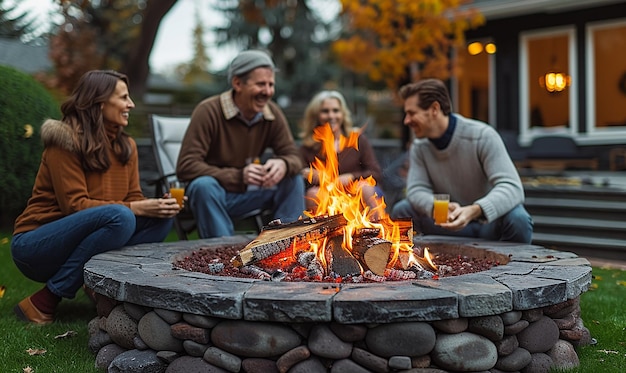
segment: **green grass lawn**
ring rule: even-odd
[[[94,306],[81,291],[74,300],[65,300],[60,304],[55,323],[45,326],[37,326],[17,321],[12,308],[22,299],[44,286],[24,278],[14,265],[10,253],[10,234],[0,232],[0,286],[4,286],[4,293],[0,298],[0,324],[2,328],[3,341],[0,356],[0,373],[23,373],[29,366],[32,373],[100,372],[95,369],[95,356],[88,348],[87,323],[96,315]],[[581,303],[582,318],[598,344],[579,348],[580,367],[569,372],[590,372],[623,373],[626,365],[626,271],[593,267],[593,287],[583,295]],[[173,232],[168,238],[169,241],[178,239]],[[69,331],[72,336],[63,337]],[[32,355],[28,352],[33,351],[37,353]]]
[[[29,372],[26,368],[31,367],[33,373],[102,372],[95,369],[95,356],[88,348],[88,340],[87,323],[96,316],[95,307],[82,291],[78,293],[75,299],[62,301],[59,306],[56,322],[45,326],[38,326],[22,322],[14,315],[13,308],[17,303],[34,292],[42,288],[43,284],[26,279],[15,266],[12,260],[10,252],[10,236],[5,233],[0,233],[0,286],[4,286],[4,293],[0,300],[0,323],[2,327],[3,341],[0,354],[0,372],[7,373],[16,373]],[[56,336],[64,335],[67,331],[70,336],[61,338]],[[28,350],[35,350],[38,354],[31,355]]]
[[[591,331],[591,336],[597,340],[597,344],[583,347],[578,350],[580,366],[575,372],[610,372],[621,373],[626,371],[626,271],[594,267],[592,271],[593,279],[590,290],[582,295],[581,304],[581,315],[586,327]]]

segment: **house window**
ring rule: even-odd
[[[520,83],[521,87],[520,98],[520,133],[522,142],[530,142],[534,137],[541,136],[547,133],[561,133],[574,134],[577,130],[575,79],[576,75],[575,52],[575,36],[573,28],[560,28],[556,29],[529,32],[521,34],[520,53]]]
[[[468,42],[466,48],[456,50],[457,68],[458,68],[452,89],[453,100],[456,104],[456,112],[466,117],[480,120],[495,126],[495,103],[493,69],[493,61],[496,51],[496,45],[489,40],[476,40]]]
[[[616,130],[626,131],[626,20],[591,24],[587,29],[587,82],[588,88],[587,105],[588,109],[587,130],[590,134],[598,136],[614,136]]]

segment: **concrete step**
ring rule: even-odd
[[[526,199],[524,204],[526,208],[533,217],[538,216],[550,216],[566,218],[592,219],[610,221],[626,221],[624,214],[626,211],[626,200],[585,200],[565,198],[552,198],[530,197]]]
[[[575,209],[596,210],[617,211],[626,212],[626,199],[622,200],[585,200],[569,198],[554,198],[532,197],[525,198],[525,206],[531,206],[546,207],[564,209]]]
[[[535,224],[533,236],[533,243],[543,246],[565,251],[571,251],[581,256],[600,258],[611,260],[626,260],[626,192],[622,189],[616,188],[582,185],[580,186],[552,186],[530,187],[525,188],[526,199],[525,206],[533,218]]]
[[[624,237],[626,237],[626,221],[620,221],[589,219],[573,218],[550,216],[545,216],[535,215],[533,218],[535,225],[561,227],[565,227],[577,229],[581,229],[590,228],[596,230],[613,230],[624,233]]]
[[[525,194],[527,198],[537,197],[540,198],[555,198],[560,199],[564,198],[582,200],[596,200],[613,201],[617,200],[626,201],[626,190],[621,188],[613,187],[577,186],[579,187],[557,186],[543,186],[539,187],[525,186]]]
[[[582,218],[575,218],[548,216],[533,215],[534,227],[534,233],[551,234],[569,236],[573,235],[600,238],[624,240],[626,242],[626,221],[601,220]]]
[[[562,251],[570,251],[575,253],[580,256],[601,258],[605,259],[622,260],[626,259],[626,240],[595,237],[591,237],[586,235],[568,235],[544,233],[533,233],[533,244]]]

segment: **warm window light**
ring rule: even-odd
[[[484,45],[480,42],[476,41],[469,44],[468,43],[467,49],[468,53],[473,56],[476,55],[480,54],[483,50],[487,53],[490,54],[494,54],[496,51],[496,47],[494,43],[488,43]]]
[[[474,43],[470,43],[467,48],[469,54],[472,55],[476,55],[482,52],[483,49],[483,45],[479,42],[472,42]]]
[[[549,72],[539,78],[539,82],[540,86],[544,88],[549,92],[560,92],[564,90],[571,85],[571,78],[569,75],[559,72]]]

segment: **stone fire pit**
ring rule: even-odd
[[[96,292],[98,315],[90,324],[89,348],[96,354],[96,366],[109,372],[351,372],[546,372],[552,367],[567,368],[579,365],[575,347],[590,342],[590,336],[580,317],[579,297],[591,284],[591,263],[573,253],[550,250],[539,246],[430,236],[415,238],[415,245],[427,246],[434,252],[481,253],[510,260],[508,264],[473,274],[429,280],[335,285],[311,282],[272,282],[211,275],[177,269],[171,264],[195,250],[250,242],[255,236],[236,237],[133,246],[95,256],[85,265],[85,284]]]

